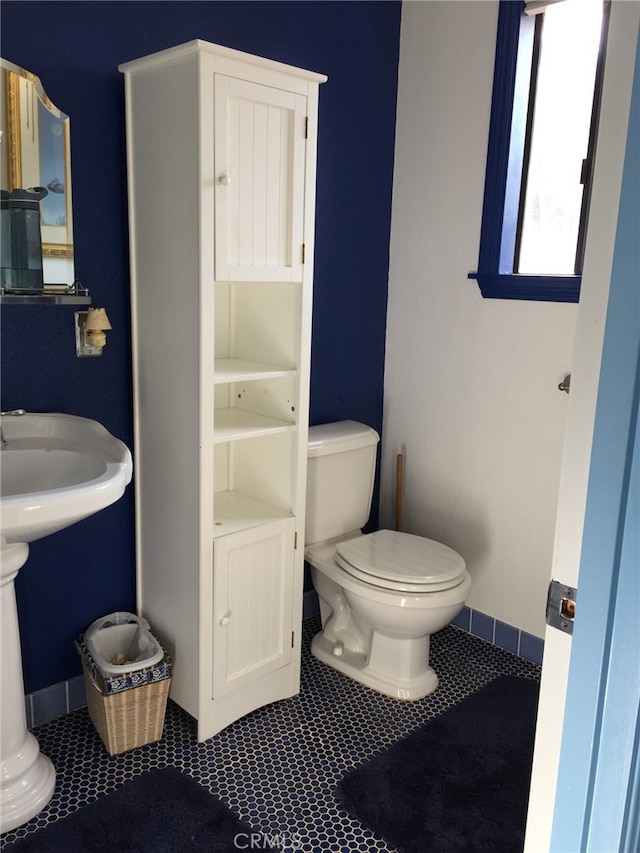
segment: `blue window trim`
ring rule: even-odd
[[[513,261],[527,112],[529,82],[535,20],[523,13],[523,3],[511,0],[500,0],[495,63],[478,270],[469,274],[469,278],[477,280],[483,297],[489,298],[566,302],[578,303],[579,299],[581,275],[523,275],[513,273]]]

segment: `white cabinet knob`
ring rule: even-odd
[[[231,613],[227,612],[220,620],[219,622],[220,626],[225,627],[229,624]]]
[[[230,182],[230,178],[227,174],[223,174],[218,177],[217,181],[220,185],[227,186],[228,186]]]

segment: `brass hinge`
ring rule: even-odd
[[[303,264],[305,263],[306,247],[305,243],[303,243],[302,246],[302,259],[301,263]]]
[[[297,549],[298,537],[298,535],[297,530],[294,534],[294,550]]]
[[[305,116],[305,129],[304,138],[307,139],[309,134],[309,118]]]
[[[291,636],[291,646],[293,649],[294,645],[294,641],[295,633],[296,632],[292,631]]]

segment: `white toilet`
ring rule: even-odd
[[[447,625],[463,607],[472,583],[461,556],[450,548],[426,538],[385,529],[365,535],[360,532],[369,517],[373,492],[378,434],[368,426],[349,420],[310,427],[309,434],[305,559],[310,563],[313,583],[320,600],[322,630],[312,640],[311,653],[321,661],[357,681],[385,695],[404,700],[417,700],[435,691],[439,679],[429,664],[430,635]]]

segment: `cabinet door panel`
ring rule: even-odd
[[[215,222],[216,278],[221,281],[302,281],[302,256],[306,97],[259,84],[215,75],[215,145],[216,211]]]
[[[295,519],[285,519],[218,538],[214,542],[213,699],[217,698],[290,663],[291,659],[292,605]]]

